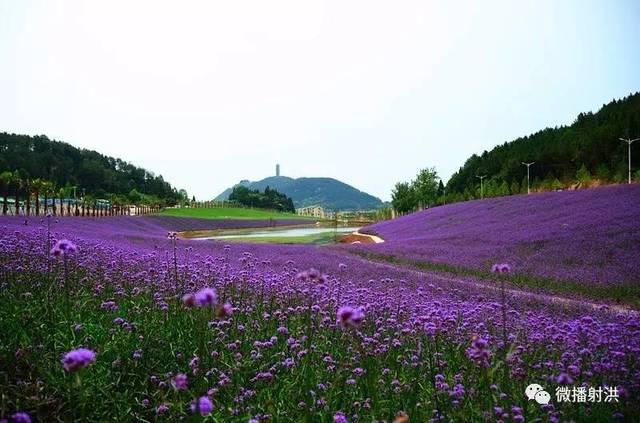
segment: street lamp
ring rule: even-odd
[[[534,164],[536,162],[524,163],[526,162],[521,162],[522,164],[527,166],[527,194],[530,194],[530,182],[529,184],[530,176],[530,166]]]
[[[480,179],[481,191],[481,199],[483,199],[483,179],[486,178],[487,175],[480,175],[482,176],[476,175],[476,177]]]
[[[640,140],[640,138],[632,139],[634,140],[630,139],[619,138],[619,140],[623,141],[628,143],[628,183],[631,184],[631,144],[635,141],[636,141]]]

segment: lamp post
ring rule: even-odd
[[[640,140],[640,138],[633,139],[629,139],[619,138],[620,140],[628,143],[628,183],[631,184],[631,144],[635,141],[636,141]]]
[[[530,194],[530,166],[534,164],[535,162],[526,163],[524,162],[520,162],[524,165],[527,166],[527,194]]]
[[[480,179],[481,197],[482,200],[483,198],[483,179],[486,178],[487,175],[476,175],[476,177]]]

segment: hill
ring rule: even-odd
[[[534,190],[550,190],[579,182],[588,186],[592,177],[606,184],[627,181],[628,159],[627,144],[620,141],[619,137],[632,138],[640,137],[640,92],[622,99],[611,101],[595,113],[590,112],[580,113],[571,125],[545,129],[533,134],[507,142],[481,154],[471,156],[447,183],[447,202],[480,197],[477,175],[489,175],[485,181],[485,196],[494,196],[526,193],[526,169],[521,162],[536,162],[531,168],[531,180]],[[640,162],[640,148],[633,148],[632,153],[632,163],[637,171]]]
[[[86,194],[98,198],[114,196],[127,197],[129,201],[137,203],[147,201],[162,203],[172,205],[186,198],[186,192],[177,190],[164,180],[162,176],[135,166],[121,159],[103,155],[95,151],[77,148],[67,143],[51,140],[45,136],[33,136],[0,133],[0,173],[17,171],[26,187],[26,180],[41,179],[51,182],[57,191],[61,188],[76,186],[78,190],[85,190]],[[13,183],[8,188],[12,192],[16,189]]]
[[[361,248],[389,257],[410,260],[435,266],[444,265],[452,269],[489,271],[493,263],[510,263],[516,275],[530,275],[553,279],[556,286],[564,285],[561,281],[572,281],[587,288],[616,289],[622,294],[628,289],[638,294],[640,275],[640,185],[618,185],[575,191],[551,192],[503,197],[457,203],[429,209],[366,227],[360,231],[380,235],[386,242],[382,244],[372,244]]]
[[[294,207],[299,208],[314,205],[320,205],[328,209],[336,210],[364,210],[382,207],[382,200],[359,190],[347,184],[332,178],[325,178],[313,177],[296,179],[284,176],[271,176],[256,182],[242,181],[237,185],[242,185],[252,189],[257,189],[262,191],[267,187],[273,188],[293,199]],[[226,190],[218,196],[215,200],[227,200],[232,191],[233,187]]]

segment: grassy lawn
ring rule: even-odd
[[[304,219],[313,220],[306,217],[299,216],[295,214],[269,211],[258,209],[232,208],[181,208],[179,209],[166,209],[159,213],[161,215],[180,217],[185,217],[209,219]]]
[[[251,236],[228,239],[224,239],[218,240],[224,242],[236,242],[259,243],[295,244],[326,244],[334,242],[334,232],[330,231],[326,232],[299,236],[283,236],[261,237],[251,237]]]

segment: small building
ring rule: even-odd
[[[307,216],[319,218],[329,218],[330,213],[323,208],[319,205],[314,205],[306,207],[296,209],[296,214],[303,216]]]

